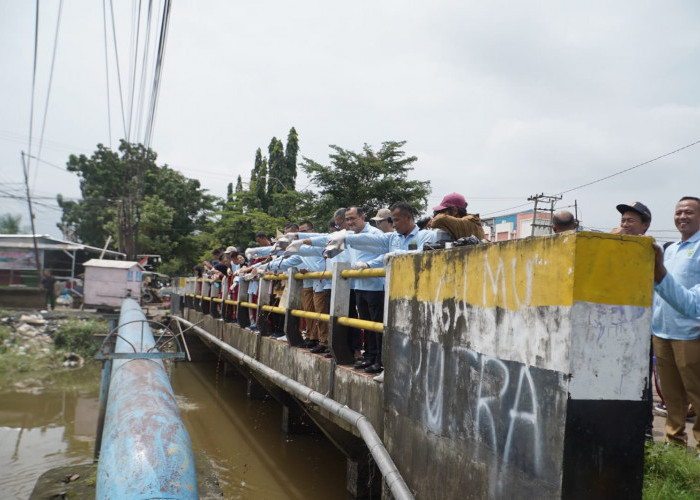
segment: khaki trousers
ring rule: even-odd
[[[302,310],[310,312],[314,312],[314,296],[313,287],[302,288]],[[305,320],[306,324],[306,338],[312,340],[319,340],[317,321],[306,318]]]
[[[686,427],[686,419],[689,400],[695,408],[700,408],[700,339],[690,340],[669,340],[653,336],[653,345],[661,387],[668,414],[665,427],[666,435],[666,441],[685,446],[687,442]],[[700,453],[700,416],[695,422],[692,429],[694,437],[699,442],[697,449]]]
[[[326,298],[325,290],[320,292],[314,292],[313,297],[314,311],[318,313],[327,313]],[[329,334],[329,326],[328,322],[316,320],[319,342],[321,345],[328,346]]]

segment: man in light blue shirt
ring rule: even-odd
[[[420,230],[414,221],[412,208],[407,202],[397,202],[391,206],[391,214],[395,230],[393,233],[371,233],[349,234],[345,235],[345,242],[355,248],[371,251],[386,255],[387,254],[394,255],[403,253],[421,251],[425,243],[433,243],[437,241],[437,232],[429,230]]]
[[[654,276],[656,293],[654,298],[652,323],[653,343],[661,385],[668,414],[665,429],[667,442],[686,446],[685,422],[689,400],[695,408],[700,408],[700,198],[684,197],[677,203],[674,218],[675,224],[681,234],[681,240],[670,245],[665,252],[655,244],[656,255]],[[700,417],[693,426],[694,437],[699,443],[696,450],[700,458]]]

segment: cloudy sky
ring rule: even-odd
[[[661,240],[676,237],[671,213],[680,195],[700,195],[700,143],[593,185],[576,188],[700,141],[700,3],[695,1],[657,2],[455,1],[412,2],[389,0],[343,2],[311,1],[173,1],[158,108],[151,145],[161,161],[200,181],[211,193],[221,196],[239,174],[247,181],[257,147],[266,148],[272,136],[284,138],[292,125],[299,132],[301,155],[327,164],[330,144],[357,151],[366,143],[378,148],[384,140],[406,140],[406,153],[419,157],[412,177],[432,181],[431,207],[447,192],[458,191],[468,198],[470,211],[486,216],[530,207],[526,198],[535,194],[564,195],[557,208],[578,204],[580,218],[587,227],[608,231],[620,221],[614,205],[643,200],[653,212],[652,230]],[[109,42],[110,101],[108,107],[102,1],[65,0],[61,12],[52,83],[46,106],[59,0],[41,1],[31,154],[30,185],[38,203],[37,231],[58,236],[55,196],[79,197],[78,179],[63,169],[69,153],[91,154],[98,142],[116,147],[125,134],[117,84],[113,42]],[[26,203],[10,196],[23,195],[20,152],[29,150],[35,3],[1,0],[3,14],[0,18],[0,174],[2,213],[21,214],[27,226]],[[133,2],[113,2],[125,107],[128,114]],[[143,122],[133,117],[130,138],[143,141]],[[314,187],[301,175],[297,188]],[[138,91],[132,116],[138,117]]]

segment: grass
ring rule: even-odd
[[[69,320],[62,324],[59,328],[54,337],[54,346],[59,350],[74,352],[85,358],[93,357],[99,348],[99,346],[94,340],[94,334],[108,332],[108,323],[104,321],[92,320]]]
[[[681,500],[700,499],[700,460],[695,458],[696,453],[677,446],[664,447],[661,443],[648,444],[645,451],[645,469],[643,495],[643,500],[663,500],[668,499]]]

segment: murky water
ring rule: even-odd
[[[173,370],[171,381],[182,410],[183,419],[191,437],[195,451],[204,451],[212,461],[226,499],[310,499],[347,498],[345,491],[345,459],[322,435],[286,436],[281,430],[281,408],[274,400],[254,401],[246,399],[244,378],[216,375],[216,365],[212,363],[178,363]],[[76,371],[57,374],[46,382],[43,388],[0,388],[0,489],[3,498],[24,499],[29,496],[38,477],[49,468],[92,462],[98,406],[99,364]]]

